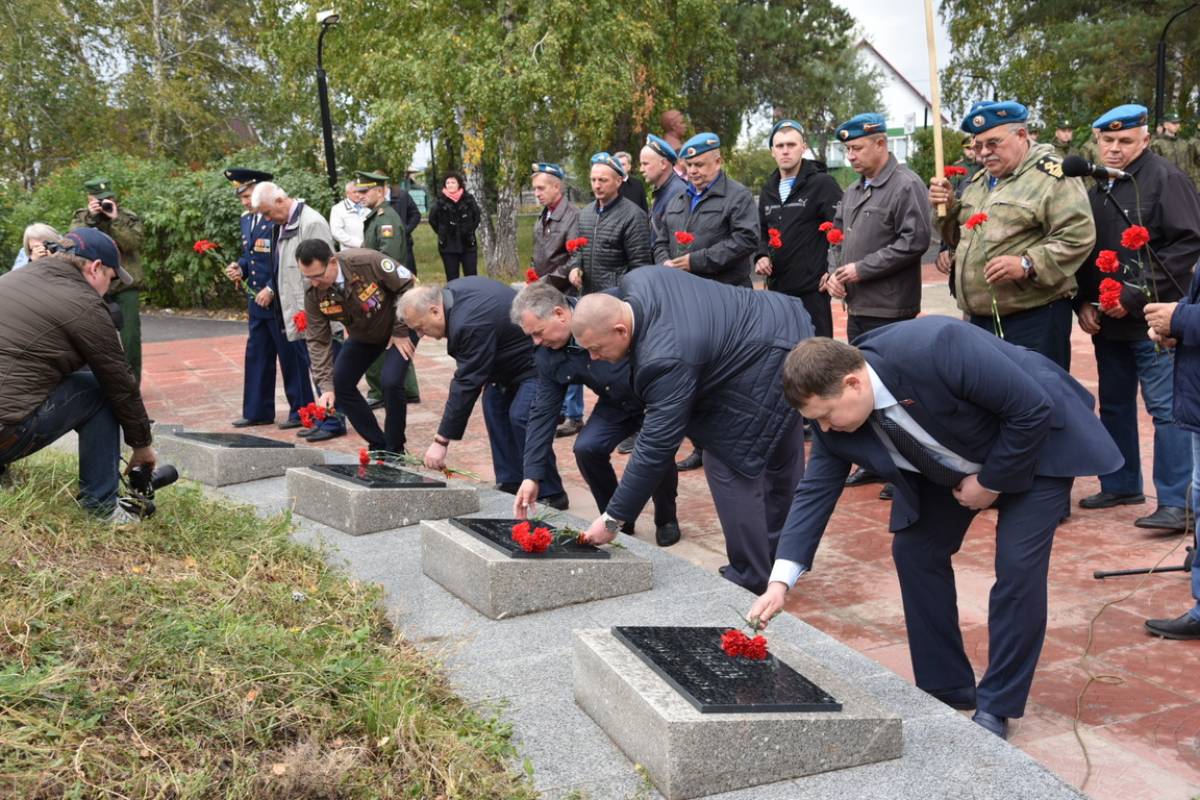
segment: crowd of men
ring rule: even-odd
[[[1200,467],[1200,286],[1193,277],[1200,254],[1200,199],[1192,178],[1153,145],[1144,106],[1119,105],[1092,122],[1100,178],[1083,180],[1064,171],[1062,140],[1040,145],[1030,136],[1026,106],[1000,100],[975,104],[962,122],[975,172],[925,183],[889,151],[886,118],[873,112],[856,115],[834,131],[857,178],[844,190],[809,152],[803,126],[790,118],[775,123],[766,142],[777,165],[757,199],[725,171],[720,136],[706,131],[680,142],[677,126],[647,138],[637,160],[646,184],[634,183],[631,154],[600,152],[590,158],[592,201],[578,209],[566,198],[564,169],[553,161],[532,164],[530,182],[542,210],[534,224],[533,276],[521,290],[476,274],[439,283],[417,281],[410,234],[421,217],[392,207],[386,175],[362,172],[328,217],[289,195],[266,172],[226,171],[243,206],[243,254],[227,275],[247,288],[249,319],[243,413],[235,427],[274,423],[275,365],[278,361],[290,409],[284,423],[315,442],[345,434],[345,419],[381,460],[405,457],[407,403],[417,395],[411,360],[422,338],[443,339],[456,367],[437,431],[420,460],[439,470],[481,400],[498,489],[512,493],[514,517],[568,505],[553,446],[555,435],[575,435],[574,458],[600,512],[583,534],[598,546],[636,531],[636,519],[652,499],[656,542],[667,547],[681,539],[676,499],[679,470],[703,467],[727,546],[723,577],[759,595],[747,617],[765,625],[813,563],[817,549],[844,486],[880,480],[892,504],[890,525],[917,685],[1001,737],[1024,709],[1045,633],[1049,558],[1056,528],[1070,515],[1074,477],[1100,475],[1100,491],[1079,501],[1086,510],[1145,503],[1136,398],[1139,388],[1153,421],[1155,510],[1134,524],[1170,532],[1188,528],[1188,492]],[[81,502],[101,516],[114,513],[118,425],[139,464],[155,462],[135,371],[118,364],[126,329],[101,300],[120,279],[114,310],[137,315],[131,215],[116,206],[102,181],[90,186],[79,230],[53,242],[44,264],[0,278],[0,467],[21,458],[72,428],[81,430]],[[951,560],[976,514],[998,509],[987,671],[978,684],[962,645]],[[963,318],[921,317],[922,263],[937,228],[943,246],[936,259]],[[1099,378],[1099,406],[1070,373],[1073,320],[1092,338]],[[1200,638],[1200,604],[1177,618],[1146,621],[1149,631],[1168,638]],[[357,386],[364,375],[378,388],[383,426]],[[847,342],[834,340],[833,299],[846,306]],[[329,412],[316,426],[300,426],[300,409],[313,401]],[[47,342],[48,359],[22,358],[30,342]],[[584,423],[582,386],[598,398]],[[632,453],[618,479],[611,453]],[[686,438],[695,449],[683,462],[674,459]],[[813,442],[805,465],[806,425]]]

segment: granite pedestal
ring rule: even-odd
[[[181,476],[211,486],[222,486],[281,476],[289,468],[323,463],[325,459],[322,451],[266,438],[237,433],[233,434],[192,432],[179,430],[167,430],[155,434],[153,443],[157,453],[159,462],[176,466]]]
[[[649,561],[624,549],[601,550],[600,557],[554,557],[513,555],[446,520],[424,520],[421,525],[422,565],[423,573],[487,617],[501,619],[570,605],[645,591],[652,587],[652,569]]]
[[[771,653],[833,697],[842,706],[840,711],[796,712],[704,713],[610,630],[576,630],[573,660],[575,701],[632,761],[642,765],[666,800],[682,800],[901,757],[903,751],[901,718],[883,710],[873,699],[817,662],[782,643],[771,643]]]
[[[323,468],[291,469],[287,470],[287,489],[294,512],[349,534],[359,535],[409,526],[425,519],[439,519],[479,511],[479,501],[475,487],[463,481],[432,479],[406,468],[401,470],[373,465],[367,469],[367,481],[355,480],[351,474],[338,475],[331,470],[342,469],[347,473],[356,473],[357,465],[328,465]],[[385,481],[388,472],[396,472],[397,481]]]

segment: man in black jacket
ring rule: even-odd
[[[575,460],[600,510],[604,511],[619,483],[611,463],[611,452],[624,438],[640,428],[644,408],[631,389],[628,358],[612,363],[592,359],[571,337],[570,325],[577,299],[568,298],[551,285],[539,281],[522,288],[512,303],[511,318],[535,343],[535,362],[538,372],[536,396],[529,413],[524,464],[524,479],[514,501],[514,516],[525,517],[537,498],[539,487],[553,458],[554,429],[558,413],[569,385],[587,385],[599,398],[587,422],[580,431],[574,445]],[[661,546],[670,546],[681,538],[676,513],[677,473],[672,464],[654,491],[656,542]],[[634,519],[626,520],[623,532],[634,535]]]
[[[829,337],[833,335],[832,315],[829,295],[818,290],[820,282],[827,269],[828,242],[820,224],[833,221],[843,191],[820,162],[803,159],[807,146],[802,127],[796,120],[780,120],[773,128],[768,143],[778,167],[760,191],[759,210],[760,239],[755,266],[756,274],[767,276],[769,289],[800,298],[812,319],[815,335]],[[771,230],[778,231],[778,238],[769,235]]]
[[[532,342],[508,317],[516,292],[510,286],[482,276],[470,276],[449,282],[443,287],[435,284],[418,287],[402,296],[400,310],[409,328],[424,337],[447,340],[447,353],[456,360],[456,368],[437,434],[424,455],[424,464],[431,469],[444,469],[449,442],[462,438],[477,398],[483,391],[484,419],[491,449],[498,489],[516,494],[522,479],[529,413],[537,388]],[[567,499],[551,451],[539,496],[540,501],[557,509],[567,509]]]
[[[619,193],[626,175],[622,163],[606,151],[591,156],[590,181],[595,200],[580,211],[578,234],[586,243],[576,250],[568,264],[569,281],[585,294],[616,286],[622,276],[631,269],[651,262],[647,213]]]
[[[1185,497],[1192,470],[1190,438],[1173,420],[1173,351],[1159,348],[1147,338],[1147,325],[1143,309],[1148,302],[1174,302],[1183,296],[1200,253],[1200,197],[1188,177],[1166,159],[1150,150],[1146,107],[1123,104],[1095,120],[1102,164],[1129,173],[1133,179],[1093,183],[1088,193],[1097,233],[1094,251],[1076,273],[1079,289],[1074,302],[1082,330],[1092,335],[1098,371],[1100,419],[1121,450],[1126,462],[1118,471],[1100,476],[1100,492],[1079,501],[1085,509],[1144,503],[1139,441],[1137,393],[1139,386],[1154,425],[1153,479],[1158,506],[1154,513],[1135,520],[1136,527],[1175,530],[1185,526]],[[1148,247],[1122,247],[1123,234],[1132,224],[1146,227],[1150,238]],[[1109,307],[1101,299],[1100,284],[1106,278],[1121,283],[1119,302]]]
[[[603,293],[582,298],[572,319],[571,332],[592,357],[616,363],[628,355],[634,392],[646,407],[643,425],[617,491],[586,533],[590,542],[610,542],[622,525],[636,515],[664,477],[685,434],[706,449],[706,476],[724,533],[729,564],[720,571],[726,579],[757,593],[765,591],[778,535],[786,518],[793,491],[804,471],[803,436],[799,418],[784,399],[780,371],[790,348],[812,335],[811,323],[801,301],[778,293],[745,291],[655,265],[633,271],[620,282],[619,298]]]

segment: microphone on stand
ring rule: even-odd
[[[1069,177],[1081,177],[1090,176],[1103,181],[1127,179],[1131,176],[1123,171],[1090,162],[1078,155],[1070,155],[1063,159],[1062,166],[1063,174]]]

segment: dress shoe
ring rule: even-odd
[[[302,438],[306,438],[310,437],[313,433],[320,429],[317,428],[302,428],[296,432],[295,436]]]
[[[378,409],[383,408],[385,404],[385,400],[382,398],[368,398],[368,404],[370,409],[374,410]]]
[[[627,455],[633,452],[635,445],[637,434],[632,434],[625,439],[618,445],[617,450],[618,454]]]
[[[1174,619],[1150,619],[1145,621],[1145,627],[1151,633],[1166,639],[1187,640],[1200,639],[1200,621],[1193,617],[1190,611]]]
[[[879,494],[879,499],[884,500],[893,500],[895,485],[889,482],[884,485]]]
[[[974,710],[976,706],[976,690],[974,686],[951,689],[933,690],[924,690],[931,696],[952,708],[959,710]]]
[[[583,428],[583,423],[581,419],[568,419],[561,425],[556,428],[555,435],[556,438],[562,438],[575,435]]]
[[[492,487],[496,490],[501,492],[515,495],[520,487],[520,483],[497,483]]]
[[[317,428],[305,439],[310,443],[324,441],[347,435],[345,430],[327,430]]]
[[[693,452],[676,465],[678,471],[690,471],[703,467],[703,458],[701,450],[693,450]]]
[[[1134,525],[1139,528],[1158,529],[1171,531],[1184,530],[1186,526],[1186,514],[1185,509],[1179,507],[1159,506],[1153,514],[1135,519]]]
[[[251,420],[244,418],[239,418],[239,419],[231,423],[232,427],[240,428],[269,425],[273,423],[273,420]]]
[[[681,533],[679,525],[677,521],[673,521],[664,524],[656,526],[655,536],[657,545],[661,547],[667,547],[671,546],[679,541],[681,537]]]
[[[977,710],[971,720],[988,731],[1003,739],[1007,740],[1008,726],[1008,719],[994,715],[988,712]]]
[[[547,496],[539,499],[538,502],[560,511],[569,509],[569,500],[568,495],[564,492]]]
[[[865,467],[860,466],[854,472],[849,475],[845,481],[845,486],[855,486],[864,485],[872,483],[880,483],[884,482],[884,477]]]
[[[278,428],[282,430],[287,430],[301,427],[301,424],[299,420],[288,419],[278,425]]]
[[[1145,502],[1145,495],[1140,493],[1132,494],[1116,494],[1102,491],[1093,495],[1088,496],[1079,501],[1080,507],[1086,509],[1100,509],[1114,507],[1120,505],[1126,505],[1141,504]]]

